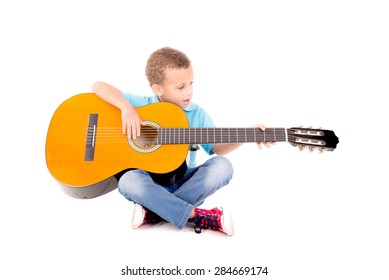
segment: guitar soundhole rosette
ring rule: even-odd
[[[157,123],[150,121],[143,121],[146,125],[142,126],[141,129],[141,135],[136,137],[135,139],[129,138],[128,137],[128,142],[132,149],[133,149],[138,152],[143,153],[150,153],[155,151],[161,147],[161,144],[157,144],[158,134],[158,128],[161,128],[160,127]]]

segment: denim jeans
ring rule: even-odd
[[[222,187],[228,184],[232,177],[233,169],[229,160],[221,156],[216,156],[211,158],[201,165],[195,168],[188,169],[183,178],[172,184],[164,186],[155,183],[147,172],[137,169],[126,172],[119,180],[118,188],[120,193],[128,200],[141,205],[155,213],[179,229],[183,228],[187,222],[190,214],[194,208],[206,198],[214,193]]]

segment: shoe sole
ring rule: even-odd
[[[223,228],[223,230],[226,234],[230,236],[234,235],[234,227],[232,218],[231,214],[228,210],[224,210],[224,209],[220,207],[221,208],[223,212],[221,224]]]
[[[139,228],[143,223],[144,217],[144,211],[143,207],[139,204],[135,204],[134,206],[132,220],[132,228],[135,229]]]

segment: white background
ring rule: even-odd
[[[269,275],[265,279],[388,279],[389,242],[387,161],[388,157],[387,106],[389,63],[389,10],[384,1],[130,1],[2,1],[0,5],[1,155],[2,166],[0,204],[1,226],[0,237],[1,279],[123,279],[121,268],[145,266],[149,268],[172,267],[213,269],[217,266],[268,266]],[[222,205],[230,208],[234,217],[236,233],[232,238],[209,230],[198,236],[188,226],[180,232],[168,224],[132,230],[130,224],[132,205],[115,191],[96,199],[79,200],[66,196],[58,187],[45,166],[45,139],[51,116],[62,101],[78,93],[90,91],[90,85],[97,80],[107,81],[122,89],[144,95],[151,94],[144,73],[145,62],[153,50],[166,46],[176,47],[186,53],[192,61],[195,73],[195,101],[207,110],[218,126],[249,126],[262,122],[269,127],[313,126],[334,130],[341,140],[335,152],[319,153],[300,152],[285,142],[260,152],[254,144],[248,144],[228,156],[235,166],[235,175],[230,185],[207,200],[205,207]],[[212,279],[211,274],[197,279]],[[244,279],[236,275],[230,279]]]

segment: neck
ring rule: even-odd
[[[234,143],[257,142],[274,142],[287,141],[287,134],[285,128],[268,128],[264,131],[258,128],[158,128],[158,144],[195,144],[218,143]]]

